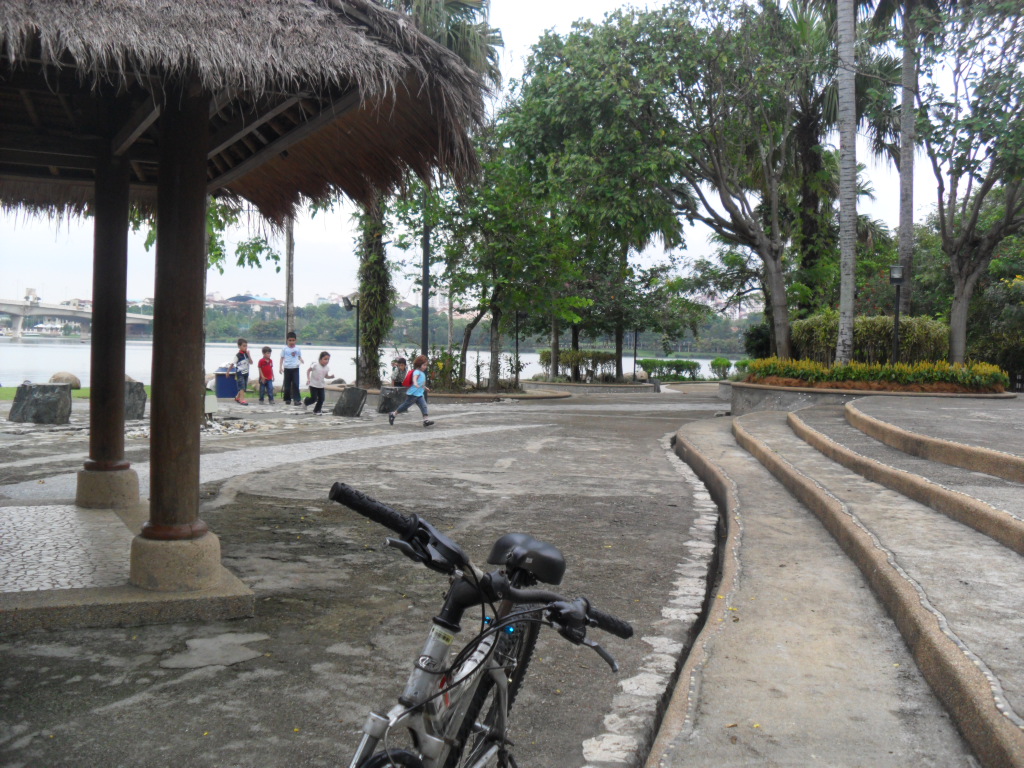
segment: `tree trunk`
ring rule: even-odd
[[[294,282],[294,218],[290,215],[285,221],[285,241],[286,301],[286,334],[295,329]]]
[[[903,266],[904,281],[901,287],[900,312],[908,317],[911,312],[914,245],[913,216],[913,188],[916,141],[916,118],[915,97],[918,83],[917,72],[916,41],[917,36],[912,17],[916,0],[904,0],[902,71],[900,145],[899,167],[900,187],[899,227],[898,242],[899,264]]]
[[[615,326],[615,346],[616,368],[615,377],[617,382],[624,379],[622,359],[624,343],[624,332],[623,323],[620,319]]]
[[[421,354],[428,354],[429,346],[429,309],[430,287],[431,237],[432,228],[428,220],[428,204],[427,197],[429,190],[424,186],[422,201],[423,230],[421,242],[422,260],[422,294],[421,317]]]
[[[483,317],[484,310],[480,309],[465,328],[460,353],[460,368],[463,385],[466,383],[468,349],[473,331]]]
[[[775,354],[782,359],[791,359],[793,355],[791,345],[789,320],[785,280],[783,273],[780,259],[769,256],[763,259],[765,267],[765,278],[769,291],[771,323],[774,334]]]
[[[575,352],[579,352],[579,347],[580,329],[579,325],[574,323],[571,327],[571,349]],[[571,381],[578,383],[580,380],[580,370],[578,362],[574,359],[571,369]]]
[[[490,340],[490,368],[487,393],[497,393],[500,374],[500,360],[501,346],[500,323],[502,314],[500,309],[492,304],[491,311]]]
[[[560,360],[560,351],[559,347],[560,335],[560,325],[557,317],[553,317],[551,328],[551,364],[549,380],[556,380],[558,375]]]
[[[383,209],[377,202],[366,207],[362,221],[359,254],[359,271],[360,353],[357,363],[359,370],[359,381],[362,386],[380,387],[380,350],[393,325],[392,307],[393,291],[391,273],[387,260],[383,240],[385,226]]]
[[[976,263],[973,269],[969,271],[953,269],[952,273],[954,288],[950,316],[950,340],[949,363],[964,363],[966,358],[967,326],[970,301],[977,283],[981,276],[986,271],[991,258],[982,259],[980,265]]]
[[[837,8],[839,65],[838,70],[838,116],[840,139],[840,297],[838,339],[836,349],[836,364],[848,364],[853,356],[854,305],[856,254],[856,124],[855,0],[838,0]]]

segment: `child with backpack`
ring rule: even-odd
[[[426,372],[429,366],[428,356],[421,354],[414,359],[412,369],[407,376],[407,381],[411,381],[407,391],[405,400],[396,410],[389,413],[389,424],[393,425],[398,414],[407,411],[414,403],[418,406],[423,417],[423,427],[430,427],[435,423],[428,418],[428,406],[424,394],[430,390],[426,385]]]

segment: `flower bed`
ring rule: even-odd
[[[782,360],[778,358],[767,358],[750,362],[746,381],[750,383],[780,386],[903,392],[993,393],[1003,393],[1009,385],[1009,376],[997,367],[986,363],[954,364],[943,362],[924,362],[912,364],[876,364],[856,363],[828,366],[808,360]]]

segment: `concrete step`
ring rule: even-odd
[[[859,399],[846,403],[846,419],[868,434],[907,453],[940,462],[1024,483],[1024,400],[1013,395],[988,398],[957,396],[914,398],[883,396]]]
[[[738,443],[758,459],[784,485],[814,511],[862,573],[895,622],[921,670],[985,766],[1024,766],[1024,661],[1019,641],[1024,634],[1024,557],[982,533],[837,464],[798,437],[789,426],[786,412],[757,412],[736,419],[732,427]]]
[[[958,467],[909,454],[876,440],[851,424],[847,417],[850,412],[849,405],[809,407],[788,414],[788,424],[797,435],[828,457],[868,479],[881,484],[940,512],[991,537],[1020,554],[1024,554],[1024,520],[1019,515],[1024,499],[1024,484],[982,472]]]
[[[721,547],[721,584],[707,611],[706,624],[688,657],[647,764],[648,768],[767,765],[792,766],[969,766],[974,764],[969,748],[918,670],[900,636],[856,568],[810,510],[794,498],[752,456],[738,446],[730,430],[731,418],[690,423],[677,434],[676,452],[698,472],[722,511],[726,537]]]

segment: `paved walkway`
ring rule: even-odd
[[[220,538],[225,565],[256,593],[256,616],[234,621],[182,621],[141,626],[39,631],[3,637],[0,647],[0,765],[336,766],[347,763],[368,708],[390,707],[436,609],[446,580],[382,547],[383,530],[325,498],[332,481],[343,480],[408,512],[417,511],[463,544],[474,559],[484,561],[491,541],[511,530],[526,530],[563,548],[569,566],[562,588],[635,623],[635,640],[595,637],[618,659],[623,671],[614,676],[594,653],[547,634],[531,667],[530,679],[515,705],[519,764],[545,768],[633,766],[643,759],[677,664],[697,623],[705,599],[718,513],[698,479],[672,452],[668,439],[683,422],[706,418],[723,408],[709,387],[704,394],[599,395],[554,401],[430,406],[437,425],[426,431],[415,418],[388,425],[386,416],[367,411],[358,419],[315,418],[297,411],[228,407],[228,430],[202,438],[202,516]],[[0,508],[28,539],[45,544],[55,526],[83,529],[115,520],[112,512],[77,510],[69,503],[86,442],[82,412],[60,430],[0,424],[6,462],[0,468]],[[50,574],[61,574],[74,560],[70,543],[53,545],[65,556],[29,570],[27,559],[0,558],[26,591],[0,593],[0,613],[33,595],[64,599],[117,591],[101,579],[77,571],[75,589],[51,588]],[[126,448],[145,488],[147,460],[144,425],[134,425]],[[125,567],[124,550],[111,549],[110,560]],[[58,522],[36,513],[65,513]],[[130,527],[141,519],[134,513],[124,515]]]

